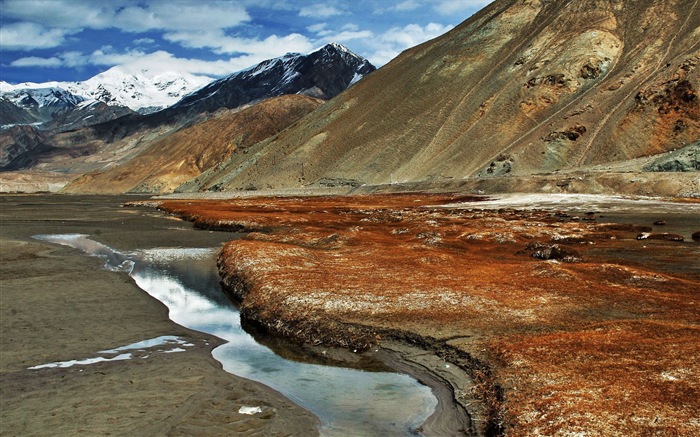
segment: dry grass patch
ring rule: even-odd
[[[457,196],[407,194],[347,197],[237,199],[229,201],[167,201],[161,207],[208,228],[255,231],[227,244],[218,257],[222,280],[233,297],[240,299],[243,316],[271,330],[305,342],[363,349],[380,342],[383,337],[406,334],[447,356],[463,357],[478,384],[492,427],[502,426],[509,435],[580,435],[639,434],[692,435],[700,432],[697,362],[700,356],[697,302],[700,279],[692,274],[667,274],[643,265],[606,259],[607,250],[638,247],[635,226],[603,226],[591,221],[573,221],[564,215],[543,212],[462,210],[436,207],[457,201]],[[659,253],[692,253],[692,243],[654,242]],[[538,250],[563,259],[535,259]]]

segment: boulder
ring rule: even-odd
[[[544,260],[556,260],[564,262],[581,262],[583,257],[575,250],[558,244],[554,244],[543,242],[532,242],[527,244],[526,250],[532,252],[531,257]]]

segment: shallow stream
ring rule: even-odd
[[[321,434],[325,436],[374,435],[418,435],[417,429],[435,410],[437,401],[430,388],[421,384],[408,375],[389,371],[373,371],[323,365],[301,361],[302,354],[294,354],[294,360],[284,358],[259,342],[242,328],[238,311],[221,290],[215,264],[216,249],[193,249],[163,248],[124,252],[116,251],[81,234],[57,234],[35,236],[43,241],[65,245],[81,250],[90,255],[104,257],[108,269],[128,272],[138,286],[167,306],[172,320],[185,327],[217,336],[227,342],[214,350],[213,354],[228,372],[260,382],[280,392],[296,403],[316,415],[321,421]],[[174,347],[169,352],[186,352],[186,345],[178,344],[178,339],[155,339]],[[121,353],[113,359],[131,359],[131,355],[123,350],[138,348],[131,345],[106,352]],[[102,357],[83,362],[55,363],[46,366],[60,366],[105,361]],[[376,363],[366,368],[382,367]],[[256,414],[253,409],[242,414]]]

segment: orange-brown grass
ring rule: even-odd
[[[622,435],[637,434],[700,435],[699,360],[700,356],[698,296],[700,278],[693,274],[668,274],[640,264],[613,262],[606,258],[606,249],[639,247],[635,228],[574,221],[546,212],[461,210],[436,206],[461,200],[451,195],[405,194],[344,197],[281,198],[253,198],[222,201],[189,200],[163,202],[160,207],[193,221],[200,227],[254,231],[226,245],[220,254],[219,267],[226,289],[241,302],[242,315],[270,329],[307,342],[362,348],[381,341],[382,337],[409,335],[444,352],[447,348],[478,364],[467,368],[476,379],[492,427],[502,426],[508,435]],[[555,243],[578,252],[583,261],[572,263],[534,259],[525,247],[532,242]],[[694,243],[650,242],[659,251],[697,253]]]

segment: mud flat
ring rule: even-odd
[[[533,210],[504,205],[488,210],[464,195],[387,194],[370,196],[273,198],[243,198],[228,200],[161,200],[159,207],[194,223],[196,228],[247,231],[245,238],[227,243],[219,256],[219,269],[229,294],[241,302],[241,314],[251,323],[310,345],[364,349],[380,345],[411,345],[458,366],[471,381],[452,385],[453,398],[468,410],[479,433],[517,435],[589,434],[596,435],[697,435],[700,431],[697,412],[700,407],[700,313],[698,309],[700,244],[645,222],[600,223],[611,211]],[[694,202],[686,206],[685,222],[699,226]],[[664,220],[662,206],[656,220]]]
[[[9,436],[72,435],[317,435],[317,422],[314,417],[267,387],[228,374],[211,355],[211,350],[220,343],[217,338],[186,329],[170,321],[165,306],[142,292],[126,274],[104,270],[100,259],[88,257],[75,250],[34,240],[32,235],[52,233],[83,233],[121,250],[154,247],[219,247],[231,234],[192,231],[190,224],[164,218],[162,214],[147,210],[120,207],[131,198],[44,195],[32,196],[5,195],[0,197],[0,351],[0,434]],[[65,367],[28,368],[46,364],[95,357],[98,351],[109,350],[164,336],[187,345],[186,351],[179,353],[156,353],[163,345],[150,346],[147,358],[103,362]],[[254,409],[259,407],[263,413],[239,414],[242,407]]]

